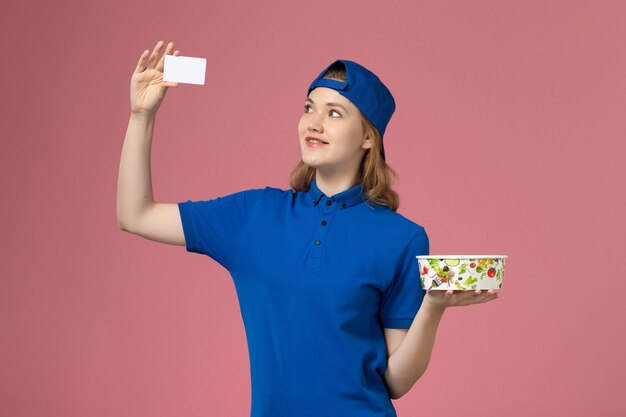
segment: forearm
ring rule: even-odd
[[[120,227],[126,230],[132,227],[132,225],[149,206],[154,203],[151,176],[150,158],[152,138],[155,121],[155,115],[148,115],[131,113],[125,140],[123,146],[118,176],[117,199],[117,217]]]
[[[444,309],[434,308],[426,304],[422,304],[405,337],[402,342],[388,358],[388,366],[384,376],[386,383],[392,394],[392,398],[396,399],[401,397],[408,392],[415,383],[424,373],[429,363],[439,323],[444,313]]]

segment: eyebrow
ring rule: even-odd
[[[329,106],[335,106],[340,107],[345,110],[348,114],[349,112],[347,108],[346,108],[342,105],[338,103],[332,102],[327,102],[326,105]],[[308,98],[304,101],[309,101],[314,104],[315,104],[313,100],[309,98]]]

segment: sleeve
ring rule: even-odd
[[[252,213],[263,196],[264,189],[249,189],[211,200],[195,201],[188,200],[178,203],[185,239],[187,251],[209,256],[229,271],[231,267],[243,232]]]
[[[416,255],[429,255],[429,240],[424,228],[420,228],[416,235],[410,241],[399,260],[396,274],[392,282],[383,294],[380,317],[384,328],[397,328],[408,329],[411,325],[421,305],[426,291],[422,287],[419,271],[419,267]]]

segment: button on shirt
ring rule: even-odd
[[[429,255],[429,240],[423,227],[384,206],[366,202],[362,194],[362,182],[329,198],[318,188],[315,178],[307,192],[296,192],[270,187],[247,190],[205,201],[187,201],[178,203],[188,251],[209,256],[229,271],[235,285],[248,344],[252,388],[251,417],[396,417],[383,377],[387,367],[387,354],[383,328],[409,328],[422,302],[425,291],[421,286],[416,255]]]

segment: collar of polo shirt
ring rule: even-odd
[[[312,181],[310,188],[307,194],[314,205],[318,204],[322,197],[326,197],[327,200],[331,200],[337,203],[339,209],[345,209],[360,203],[364,202],[364,197],[362,194],[362,182],[331,197],[325,195],[317,186],[315,177]]]

